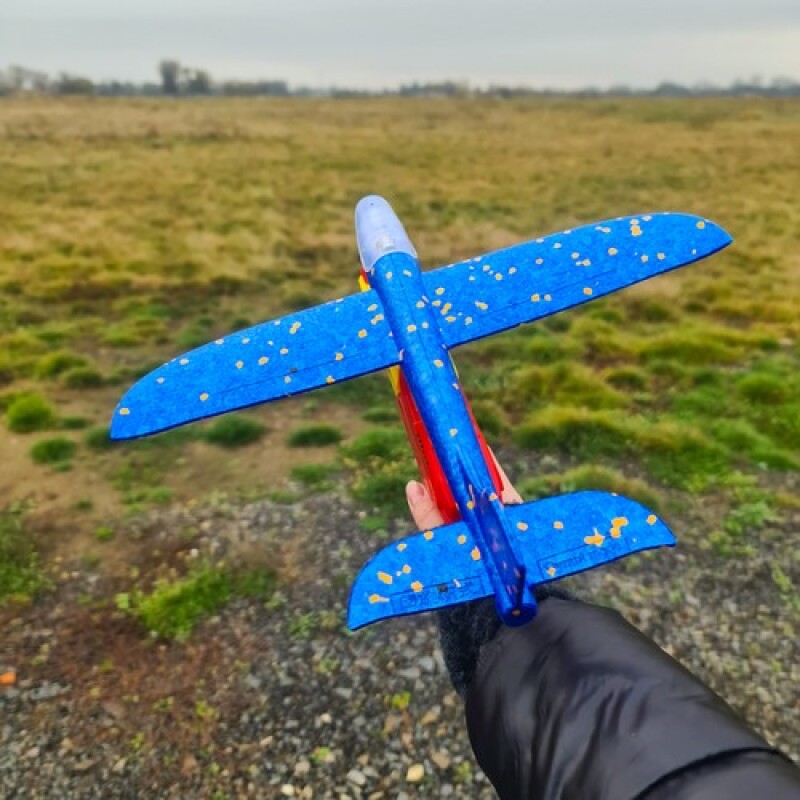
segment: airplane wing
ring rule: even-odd
[[[522,504],[504,506],[524,562],[529,584],[540,584],[568,576],[646,549],[675,545],[675,538],[664,523],[650,510],[628,498],[599,491],[581,491]],[[475,541],[465,523],[459,522],[412,535],[384,547],[362,569],[352,587],[348,611],[348,627],[355,629],[385,618],[416,613],[493,595],[493,589]]]
[[[427,297],[440,312],[442,333],[449,348],[544,317],[706,257],[728,245],[732,240],[728,233],[710,221],[695,216],[673,213],[657,213],[635,217],[625,217],[575,228],[424,273]]]
[[[216,340],[170,361],[139,380],[122,398],[114,413],[110,434],[112,439],[126,439],[162,431],[185,423],[302,392],[398,364],[398,354],[377,293],[369,290],[269,321]]]

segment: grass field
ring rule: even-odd
[[[41,567],[86,556],[115,565],[109,550],[116,520],[151,506],[223,493],[247,498],[325,489],[332,469],[342,467],[356,497],[384,515],[402,511],[401,486],[415,472],[393,416],[388,384],[379,376],[245,414],[241,421],[191,426],[142,443],[109,446],[105,429],[116,401],[129,383],[158,363],[225,332],[355,290],[358,266],[352,230],[352,206],[366,192],[389,197],[430,267],[592,220],[656,210],[679,210],[711,217],[735,235],[735,245],[712,260],[528,327],[466,347],[455,355],[479,418],[493,443],[553,455],[537,476],[515,476],[527,495],[585,486],[617,488],[674,508],[699,498],[717,511],[707,541],[723,556],[747,554],[745,534],[798,507],[792,478],[800,468],[800,102],[772,100],[612,101],[395,100],[4,101],[0,105],[0,390],[3,522],[0,544],[9,554],[0,594],[23,598],[43,586]],[[19,534],[20,524],[34,532],[39,556]],[[786,596],[797,605],[797,588],[783,582]]]

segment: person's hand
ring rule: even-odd
[[[444,524],[443,518],[433,498],[422,483],[415,481],[410,481],[406,487],[406,496],[411,514],[419,530],[427,530]],[[510,481],[504,470],[497,460],[494,454],[490,449],[492,457],[500,475],[502,482],[501,500],[505,504],[519,504],[523,502],[521,497]]]
[[[490,597],[449,607],[436,611],[444,660],[454,688],[463,698],[475,671],[481,647],[493,637],[502,624],[495,611],[494,599]],[[421,482],[411,481],[406,485],[406,496],[411,514],[419,530],[427,530],[444,524],[443,517],[434,499]],[[522,504],[522,499],[492,452],[492,456],[498,469],[502,482],[501,500],[506,504]]]

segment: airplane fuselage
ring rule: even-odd
[[[412,253],[396,251],[381,256],[367,270],[370,285],[378,294],[400,355],[401,367],[456,501],[462,518],[480,545],[474,557],[483,561],[494,587],[498,610],[505,619],[512,615],[520,624],[535,615],[535,601],[526,580],[522,557],[516,551],[501,500],[497,495],[465,402],[459,381],[439,326],[447,323],[448,302],[443,290],[435,289],[435,297],[427,297],[418,262]]]

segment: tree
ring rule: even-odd
[[[83,77],[71,75],[67,73],[62,72],[55,86],[56,91],[60,94],[67,95],[89,95],[94,94],[95,88],[92,81]]]
[[[177,95],[179,92],[179,80],[181,73],[181,67],[179,62],[175,60],[165,59],[160,62],[159,67],[162,83],[162,90],[164,94],[171,95]]]

